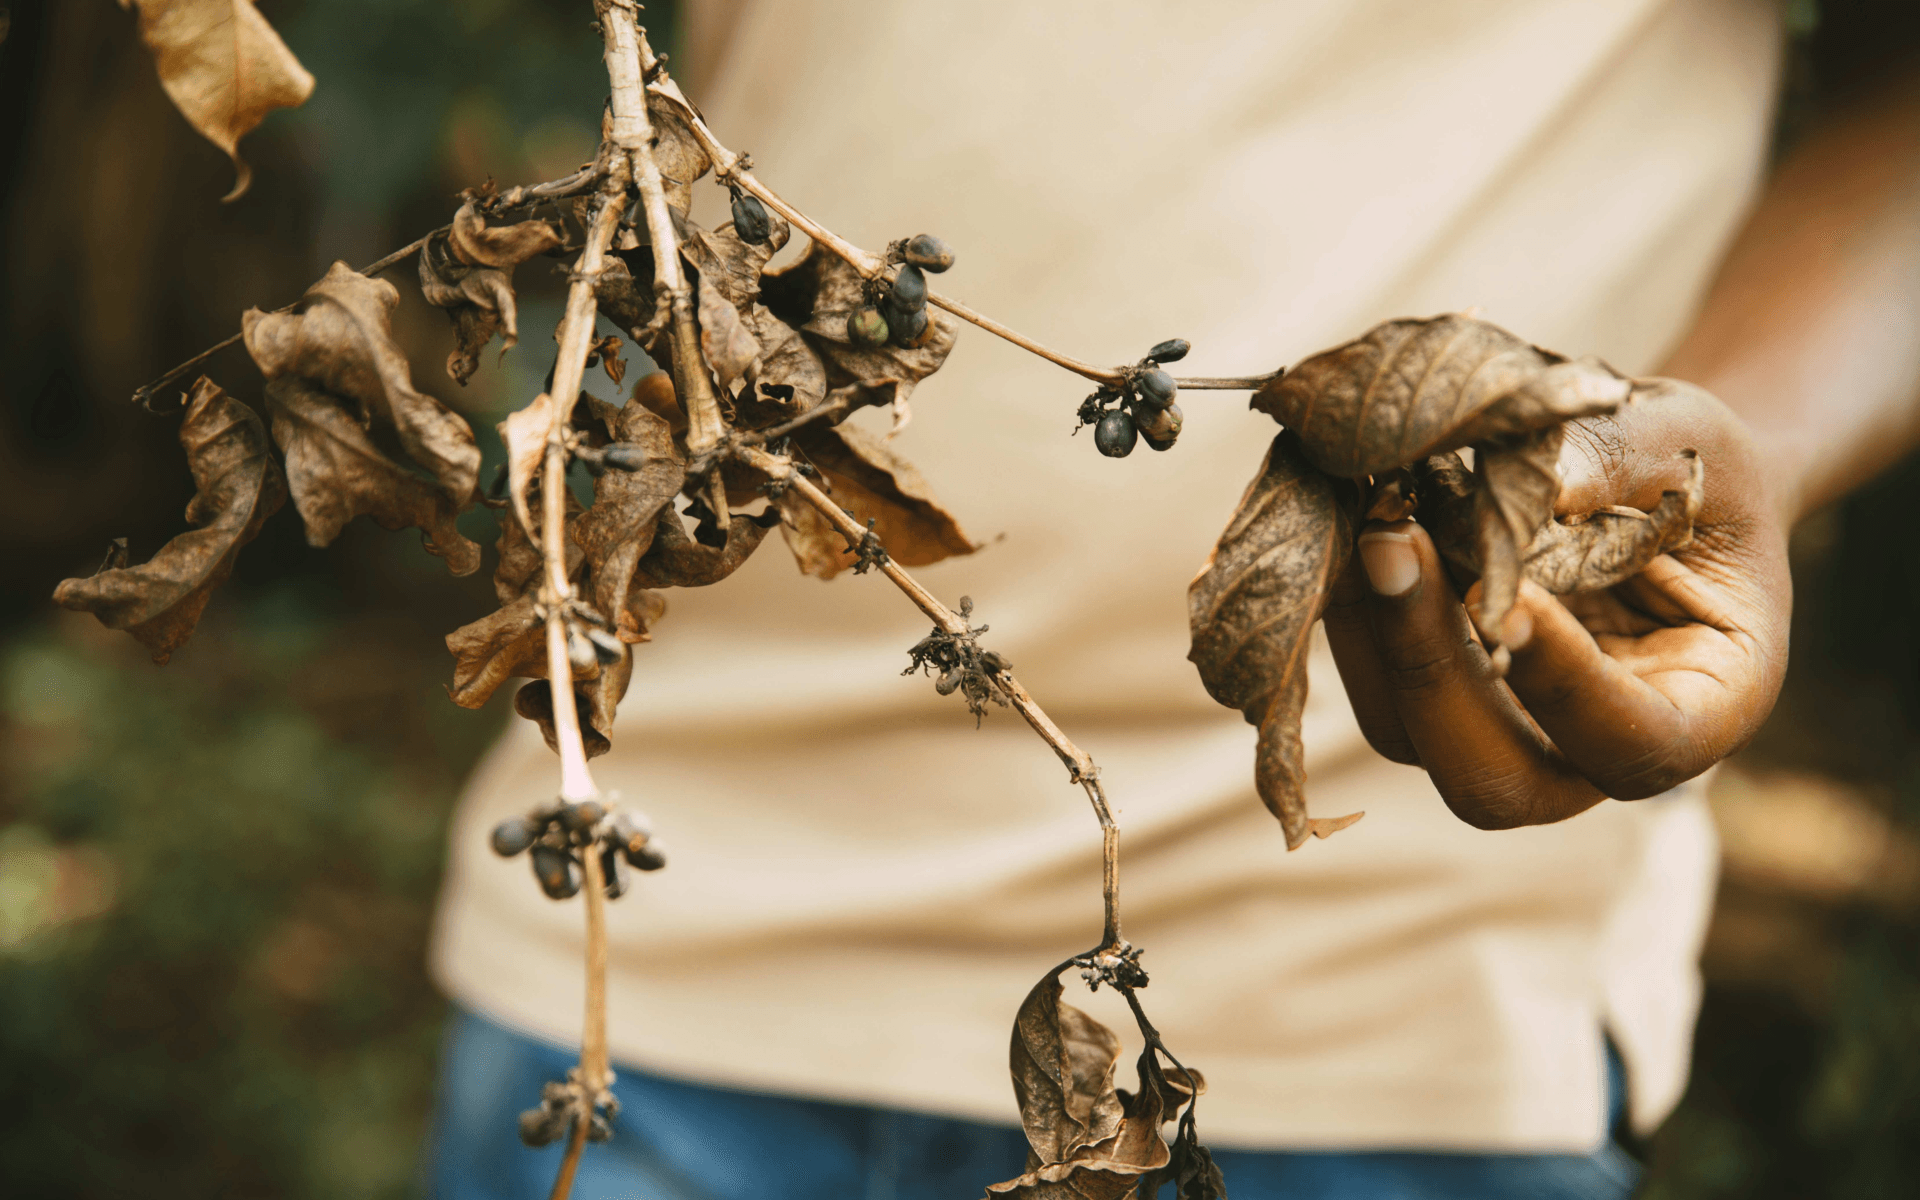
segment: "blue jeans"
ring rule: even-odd
[[[621,1068],[615,1090],[621,1104],[613,1139],[584,1153],[573,1193],[580,1200],[979,1200],[987,1184],[1014,1177],[1022,1171],[1027,1144],[1019,1129],[891,1109],[716,1088]],[[1623,1200],[1633,1193],[1640,1167],[1611,1142],[1589,1155],[1214,1151],[1233,1200]],[[562,1155],[560,1146],[530,1151],[517,1140],[517,1112],[536,1104],[542,1082],[563,1077],[575,1055],[515,1033],[470,1012],[454,1009],[446,1036],[430,1170],[432,1195],[440,1200],[537,1200],[546,1196]],[[1623,1070],[1609,1047],[1610,1083],[1616,1120],[1624,1097]]]

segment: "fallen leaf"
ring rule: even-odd
[[[203,376],[196,381],[184,411],[179,436],[197,487],[185,514],[189,524],[198,527],[171,539],[146,563],[128,568],[125,539],[117,540],[103,569],[92,577],[63,580],[54,593],[55,602],[68,609],[91,612],[108,628],[127,630],[150,651],[156,663],[163,663],[190,637],[215,588],[228,579],[240,548],[255,537],[267,517],[280,508],[288,495],[285,482],[270,453],[266,433],[255,413]]]
[[[237,153],[238,140],[259,125],[272,109],[299,106],[310,96],[315,82],[250,0],[121,0],[122,9],[138,6],[140,37],[154,57],[160,82],[174,104],[200,134],[231,156],[237,180],[224,201],[238,200],[250,187],[251,169]]]
[[[1256,392],[1250,404],[1297,434],[1308,462],[1324,472],[1346,478],[1385,473],[1442,452],[1495,439],[1513,439],[1576,419],[1611,412],[1628,399],[1633,384],[1594,359],[1569,361],[1527,343],[1495,325],[1456,313],[1421,320],[1407,319],[1384,322],[1359,339],[1308,358]]]
[[[1312,836],[1327,836],[1359,816],[1320,820],[1309,818],[1303,791],[1304,771],[1299,725],[1307,694],[1307,657],[1312,626],[1324,610],[1330,585],[1345,567],[1354,537],[1352,518],[1334,480],[1310,466],[1294,435],[1286,431],[1275,438],[1260,471],[1245,493],[1223,534],[1189,588],[1190,654],[1210,695],[1219,703],[1240,710],[1259,730],[1255,776],[1259,796],[1280,821],[1290,851]]]
[[[980,548],[962,530],[955,517],[934,499],[925,478],[881,439],[856,426],[813,426],[797,431],[793,441],[801,460],[813,464],[828,481],[832,497],[863,526],[872,519],[874,532],[891,558],[906,566],[924,565],[971,553]],[[843,536],[798,495],[789,491],[778,500],[784,534],[803,573],[829,579],[856,561]]]
[[[415,525],[424,532],[427,551],[446,559],[453,574],[466,576],[480,565],[480,547],[459,533],[455,523],[459,510],[444,491],[395,463],[375,446],[360,422],[307,380],[294,376],[269,381],[264,392],[275,438],[285,457],[287,476],[294,503],[303,520],[310,546],[328,546],[351,519],[364,514],[389,531]]]
[[[473,498],[481,458],[467,423],[436,400],[413,389],[408,363],[391,336],[390,315],[399,295],[391,283],[366,277],[337,261],[321,281],[308,290],[299,313],[265,313],[253,308],[243,314],[243,332],[248,351],[269,381],[301,377],[325,392],[358,403],[364,424],[377,422],[393,427],[409,457],[433,475],[455,508],[464,508]]]

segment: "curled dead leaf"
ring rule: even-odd
[[[520,262],[559,246],[564,241],[560,230],[548,221],[530,220],[489,228],[470,197],[457,212],[447,233],[433,235],[420,253],[418,262],[421,291],[428,302],[447,310],[456,330],[456,346],[447,359],[447,373],[463,386],[479,366],[479,352],[497,334],[503,338],[503,352],[517,343],[517,308],[511,273]]]
[[[90,577],[64,580],[54,592],[55,602],[68,609],[91,612],[107,627],[125,630],[147,647],[156,663],[163,663],[190,637],[213,592],[230,575],[240,547],[255,538],[265,520],[285,503],[288,488],[269,451],[266,432],[255,413],[203,376],[197,380],[185,408],[179,435],[197,487],[185,515],[196,528],[171,539],[148,562],[129,568],[125,539],[118,539],[101,571]]]
[[[1312,836],[1326,837],[1359,815],[1318,821],[1307,813],[1299,725],[1307,694],[1307,661],[1312,627],[1324,610],[1330,586],[1344,568],[1355,536],[1351,514],[1335,480],[1310,465],[1296,437],[1287,431],[1275,437],[1260,471],[1245,493],[1226,529],[1189,588],[1190,654],[1210,695],[1259,727],[1255,784],[1264,803],[1279,818],[1290,851]]]
[[[308,290],[299,313],[265,313],[253,308],[243,314],[243,336],[249,352],[269,382],[296,377],[333,396],[356,402],[364,424],[380,423],[394,428],[407,455],[433,475],[456,509],[466,507],[475,493],[480,455],[467,423],[436,400],[413,389],[408,363],[391,336],[390,314],[398,299],[397,290],[387,281],[371,279],[336,261],[322,280]]]
[[[138,6],[140,37],[154,57],[161,84],[171,100],[197,131],[230,156],[236,171],[235,185],[223,201],[238,200],[250,187],[251,169],[237,153],[238,140],[256,127],[272,109],[299,106],[312,94],[314,80],[255,7],[253,0],[119,0],[123,9]]]
[[[953,515],[935,499],[924,477],[880,438],[854,425],[804,427],[793,439],[798,450],[828,481],[832,497],[862,525],[874,521],[873,530],[892,558],[906,566],[925,565],[978,550]],[[827,580],[856,562],[843,535],[801,498],[788,492],[777,501],[783,519],[782,530],[802,572]]]

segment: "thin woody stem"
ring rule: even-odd
[[[1104,945],[1109,948],[1122,947],[1118,897],[1118,830],[1099,780],[1099,769],[1089,755],[1073,743],[1026,691],[1009,670],[994,676],[1006,699],[1067,767],[1071,781],[1084,787],[1102,830],[1103,853]],[[853,544],[870,532],[811,481],[792,468],[791,462],[754,447],[739,445],[731,450],[734,457],[780,481],[828,519]],[[945,633],[962,637],[972,633],[966,619],[946,606],[889,556],[878,564],[879,570]]]

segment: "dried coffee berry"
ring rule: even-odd
[[[923,310],[927,302],[928,290],[924,275],[919,267],[909,262],[898,268],[889,296],[894,305],[903,311],[914,312]]]
[[[602,1114],[596,1112],[591,1115],[587,1135],[587,1141],[595,1143],[603,1143],[611,1139],[612,1131],[609,1123]]]
[[[1190,351],[1190,343],[1185,339],[1175,338],[1156,344],[1147,354],[1147,358],[1159,363],[1171,363],[1184,358]]]
[[[1154,450],[1163,451],[1172,447],[1180,432],[1183,424],[1183,413],[1177,404],[1170,404],[1165,408],[1146,411],[1136,410],[1134,419],[1142,435]]]
[[[590,799],[567,805],[560,814],[561,826],[570,833],[579,834],[587,831],[600,822],[605,815],[605,808],[597,801]]]
[[[849,313],[847,324],[848,339],[857,344],[872,346],[884,345],[889,339],[891,332],[887,321],[878,308],[871,306],[866,306]]]
[[[1164,371],[1156,368],[1141,372],[1137,379],[1137,385],[1140,399],[1155,407],[1163,407],[1172,403],[1177,395],[1177,387],[1171,375]]]
[[[895,346],[910,347],[915,346],[926,336],[931,324],[928,312],[924,308],[910,312],[903,312],[890,304],[887,316],[892,330],[892,341]]]
[[[1128,456],[1135,447],[1138,436],[1133,420],[1123,411],[1115,410],[1102,417],[1096,426],[1094,443],[1103,455],[1118,458]]]
[[[534,874],[544,893],[552,899],[561,900],[568,899],[578,892],[580,885],[579,869],[571,856],[567,852],[545,844],[538,844],[533,847],[530,860]]]
[[[904,249],[905,261],[926,271],[940,273],[950,268],[954,262],[954,254],[944,241],[932,235],[923,233],[916,235],[908,241]]]
[[[491,836],[491,845],[494,851],[503,857],[513,857],[527,850],[539,836],[541,825],[524,817],[513,817],[502,822],[493,829]]]
[[[614,665],[624,660],[627,653],[626,644],[615,635],[605,630],[590,627],[585,630],[585,637],[592,645],[597,655],[599,663],[606,666]]]
[[[519,1136],[523,1143],[531,1148],[540,1148],[551,1144],[565,1135],[569,1123],[564,1110],[557,1111],[544,1106],[523,1111],[519,1117]]]
[[[637,869],[644,871],[656,871],[667,865],[666,857],[656,841],[648,841],[635,849],[630,849],[625,852],[626,860]]]
[[[605,467],[631,472],[640,470],[647,461],[644,450],[640,446],[629,443],[614,443],[604,448],[601,453],[601,458]]]
[[[771,236],[771,222],[765,207],[757,197],[737,189],[733,193],[731,207],[733,225],[736,235],[745,243],[759,245],[767,243]]]
[[[630,867],[618,847],[608,845],[599,851],[604,884],[605,895],[610,899],[618,899],[629,889],[631,880]]]

